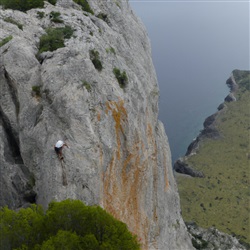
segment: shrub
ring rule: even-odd
[[[100,13],[96,16],[106,22],[108,22],[108,18],[107,14],[101,13]]]
[[[14,36],[9,35],[11,36],[9,36],[5,38],[1,41],[0,42],[0,47],[1,47],[10,41],[13,37]]]
[[[42,0],[1,0],[1,6],[2,4],[4,8],[9,9],[24,11],[26,11],[33,8],[40,8],[44,6],[44,1]]]
[[[88,92],[91,92],[91,85],[86,81],[82,81],[82,86],[85,87]]]
[[[37,18],[41,19],[45,16],[45,12],[38,11],[37,14]]]
[[[35,95],[40,97],[41,95],[41,86],[35,85],[33,87],[32,85],[32,90],[35,94]]]
[[[4,8],[9,9],[24,11],[24,12],[30,9],[35,8],[42,8],[44,5],[44,0],[1,0],[1,4]],[[54,5],[56,4],[57,0],[48,0],[48,2]]]
[[[81,6],[83,11],[90,12],[88,13],[94,14],[93,10],[91,9],[87,1],[88,0],[73,0],[73,1]]]
[[[116,68],[115,69],[114,67],[113,72],[117,79],[120,87],[124,89],[126,86],[128,82],[128,80],[126,72],[124,71],[121,73],[120,69]]]
[[[54,51],[60,48],[64,47],[64,39],[69,39],[72,35],[74,31],[73,30],[70,26],[66,26],[63,28],[51,28],[47,29],[47,34],[41,36],[40,40],[39,49],[39,53],[41,53],[45,51]]]
[[[41,36],[39,46],[39,53],[41,53],[45,51],[53,51],[59,48],[65,47],[64,46],[64,39],[63,34],[61,31],[61,30],[49,28],[47,31],[47,34]]]
[[[57,1],[58,0],[46,0],[53,5],[55,5]]]
[[[23,25],[19,23],[10,17],[6,17],[8,18],[4,18],[4,21],[10,23],[11,23],[17,26],[19,29],[23,30]]]
[[[57,28],[57,29],[62,31],[63,33],[64,38],[66,39],[70,39],[72,36],[74,32],[74,31],[70,26],[66,26],[62,28]]]
[[[90,50],[90,58],[95,68],[99,71],[101,71],[103,67],[99,57],[99,52],[93,49],[94,50]]]
[[[116,53],[114,48],[112,47],[108,48],[106,48],[106,52],[109,53],[113,53],[115,56]]]
[[[56,12],[52,11],[51,13],[50,11],[50,17],[51,21],[55,22],[56,23],[63,23],[63,21],[60,16],[61,16],[61,13],[60,12]]]

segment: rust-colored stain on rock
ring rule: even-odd
[[[144,250],[149,248],[147,240],[148,240],[150,221],[157,225],[159,220],[157,211],[158,201],[157,193],[159,172],[158,173],[157,154],[157,146],[154,132],[150,124],[146,124],[146,131],[137,131],[133,139],[133,144],[128,146],[126,142],[126,130],[129,126],[128,115],[122,99],[117,102],[111,101],[106,102],[106,115],[112,115],[114,122],[114,128],[116,139],[117,147],[113,154],[106,171],[102,174],[103,182],[103,194],[102,203],[105,209],[118,219],[126,223],[131,231],[138,236]],[[148,182],[152,182],[153,192],[153,209],[152,214],[149,218],[145,211],[145,201],[143,197],[147,188]],[[148,170],[152,173],[153,178],[149,180]],[[166,186],[168,185],[166,169],[165,174]],[[157,243],[155,242],[155,246],[157,249]],[[140,133],[144,133],[143,137]],[[158,229],[156,225],[155,230]]]

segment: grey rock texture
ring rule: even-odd
[[[236,101],[236,97],[232,94],[234,93],[230,93],[230,94],[226,96],[225,101],[227,102],[231,102]]]
[[[235,76],[234,78],[233,72],[230,77],[227,79],[226,83],[230,89],[230,92],[234,92],[237,91],[238,87],[238,85],[235,80]]]
[[[217,229],[212,227],[207,229],[201,228],[196,225],[197,224],[190,222],[192,223],[187,223],[187,227],[189,231],[192,236],[192,240],[193,244],[196,248],[197,249],[212,250],[218,249],[216,250],[246,250],[247,248],[239,243],[238,239],[232,236],[225,233],[221,232]]]
[[[238,87],[238,85],[235,80],[233,73],[228,79],[226,82],[226,83],[230,89],[230,93],[225,97],[224,101],[227,102],[231,102],[236,101],[236,97],[234,96],[234,92],[237,91]]]
[[[137,234],[143,249],[184,249],[193,249],[190,238],[180,214],[179,196],[172,171],[170,151],[163,125],[158,120],[158,103],[159,91],[155,71],[152,63],[150,44],[145,29],[131,9],[127,1],[105,1],[93,0],[88,2],[96,15],[84,12],[70,0],[58,0],[56,7],[46,2],[45,9],[32,9],[25,13],[17,11],[0,9],[0,40],[12,35],[13,39],[0,48],[0,158],[1,184],[0,205],[7,205],[12,208],[24,207],[27,202],[35,202],[46,207],[50,201],[69,198],[83,200],[87,205],[99,204],[119,219],[125,222],[133,233]],[[73,36],[65,42],[65,47],[52,51],[43,52],[40,56],[41,61],[36,60],[41,35],[45,34],[48,27],[61,27],[70,25],[74,30]],[[58,139],[65,140],[70,147],[63,150],[64,161],[60,163],[54,151],[54,145]],[[128,83],[123,90],[112,72],[115,67],[127,73]],[[90,58],[89,50],[98,50],[103,67],[101,71],[96,70]],[[63,23],[55,23],[50,20],[51,11],[60,12]],[[8,16],[24,26],[22,31],[14,24],[4,21]],[[107,15],[106,22],[97,16],[100,12]],[[44,12],[44,17],[38,18],[38,12]],[[38,86],[39,92],[32,91],[33,86]]]

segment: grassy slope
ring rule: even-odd
[[[177,179],[181,200],[182,213],[185,221],[194,221],[200,226],[205,228],[214,226],[220,230],[228,233],[237,235],[242,240],[250,244],[250,220],[249,222],[250,210],[249,202],[250,192],[249,186],[250,180],[250,152],[249,148],[250,136],[250,91],[249,72],[239,71],[234,71],[236,82],[240,85],[239,89],[235,95],[238,98],[236,102],[226,103],[227,107],[216,121],[216,125],[222,136],[221,139],[214,140],[210,139],[206,139],[201,145],[197,154],[189,157],[187,163],[198,170],[202,170],[206,178],[191,178],[178,175]]]

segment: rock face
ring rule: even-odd
[[[201,172],[196,170],[191,167],[186,163],[184,162],[182,158],[180,158],[175,162],[173,167],[176,172],[187,175],[194,177],[196,177],[203,178],[204,176],[205,175]]]
[[[192,236],[192,242],[196,249],[201,249],[208,250],[215,249],[236,250],[246,250],[247,248],[239,243],[238,239],[232,236],[222,232],[213,227],[212,227],[208,229],[204,229],[199,227],[194,223],[190,222],[191,223],[187,223],[187,226],[188,230]]]
[[[33,202],[47,206],[50,201],[69,198],[83,200],[87,205],[99,204],[119,219],[125,222],[133,233],[137,234],[143,249],[192,249],[192,244],[180,214],[179,198],[172,170],[169,146],[162,123],[158,121],[158,89],[156,76],[152,62],[150,46],[145,29],[133,13],[127,1],[104,1],[94,0],[88,1],[95,14],[84,12],[70,0],[58,0],[55,7],[47,2],[44,9],[32,9],[25,13],[17,11],[0,9],[0,41],[12,35],[12,39],[0,48],[0,157],[1,185],[0,206],[7,205],[12,208],[17,208]],[[40,38],[48,27],[64,27],[66,24],[74,29],[73,37],[65,41],[65,47],[52,51],[43,52],[40,56],[43,60],[38,61],[37,56]],[[54,145],[58,139],[65,140],[70,147],[63,150],[64,162],[59,161],[54,151]],[[125,88],[120,87],[113,71],[114,67],[127,74],[128,81]],[[98,51],[103,68],[98,71],[90,58],[90,50]],[[51,21],[51,11],[60,12],[61,23]],[[9,22],[10,18],[23,25],[22,31],[16,24]]]

